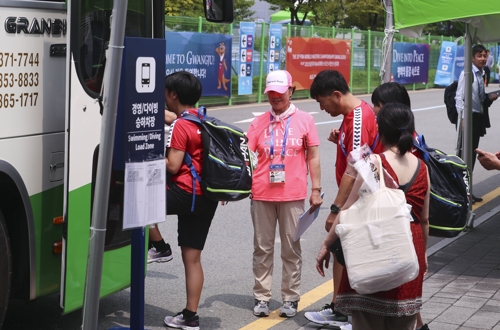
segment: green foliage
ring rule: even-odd
[[[204,17],[205,15],[203,5],[203,1],[197,0],[165,0],[165,15],[170,16],[181,16],[197,18],[198,17]],[[234,21],[241,21],[248,20],[256,13],[249,9],[255,4],[255,0],[235,0],[234,7]]]

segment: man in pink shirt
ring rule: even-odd
[[[272,108],[264,114],[254,119],[248,131],[248,147],[258,154],[258,165],[253,174],[251,212],[254,231],[253,271],[255,280],[253,291],[255,301],[253,312],[255,316],[268,316],[271,294],[276,226],[279,224],[281,244],[282,275],[281,294],[283,304],[280,310],[280,317],[292,317],[296,314],[300,298],[301,254],[300,240],[294,241],[294,235],[299,216],[305,212],[305,200],[308,196],[307,175],[310,174],[312,186],[309,201],[313,212],[322,205],[320,177],[319,139],[313,117],[309,114],[298,109],[289,101],[295,89],[292,83],[292,77],[287,71],[279,70],[270,73],[267,77],[265,93]]]

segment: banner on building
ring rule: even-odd
[[[422,83],[428,83],[429,54],[430,46],[427,44],[420,44],[395,42],[393,45],[392,68],[393,80],[401,84]]]
[[[269,43],[268,50],[269,48],[268,57],[268,73],[276,70],[280,70],[281,58],[281,50],[282,34],[282,30],[283,24],[270,24],[269,33]]]
[[[316,38],[307,38],[293,37],[287,39],[286,68],[292,76],[294,84],[298,90],[305,89],[309,89],[317,73],[327,69],[339,71],[349,83],[350,79],[351,40]]]
[[[202,84],[203,96],[231,96],[231,58],[232,36],[228,35],[185,32],[166,32],[166,75],[178,71],[187,71],[199,78]]]
[[[254,48],[255,23],[251,22],[240,22],[240,57],[239,61],[238,84],[238,95],[245,95],[252,94],[253,80],[253,70]]]

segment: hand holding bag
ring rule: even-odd
[[[336,228],[336,232],[342,243],[350,286],[360,294],[368,294],[393,289],[416,278],[419,271],[419,264],[413,243],[410,222],[413,220],[410,213],[411,206],[407,204],[404,192],[399,189],[386,188],[384,177],[384,171],[381,165],[380,156],[375,154],[380,177],[380,188],[374,193],[362,196],[349,208],[340,212],[339,224]],[[406,187],[410,187],[419,170],[419,166],[414,177]]]

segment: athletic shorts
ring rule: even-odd
[[[218,203],[201,195],[196,195],[195,202],[194,212],[191,211],[193,195],[179,188],[177,184],[173,183],[169,183],[167,190],[167,215],[178,215],[178,245],[182,247],[190,247],[199,250],[203,250],[212,220],[214,216]]]

